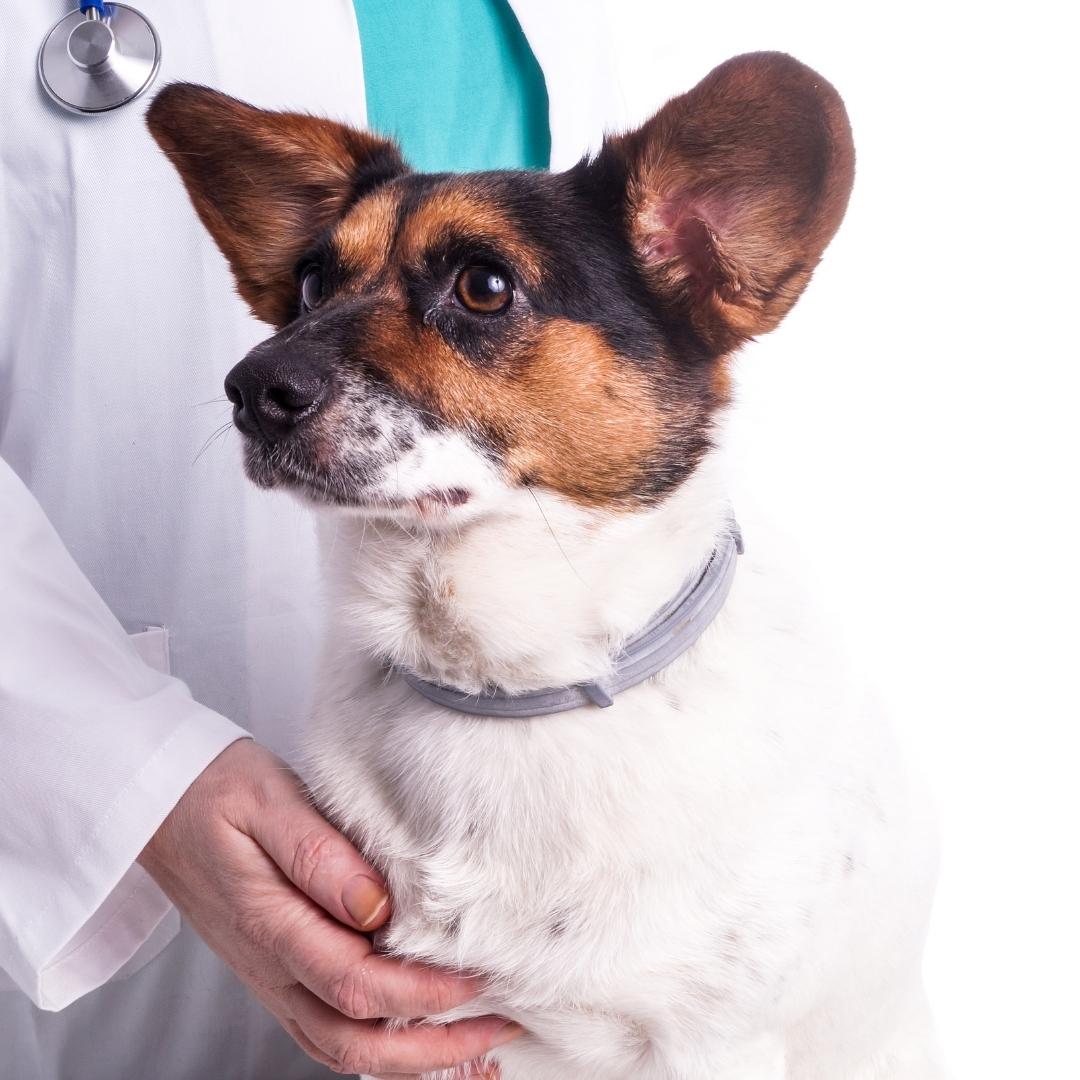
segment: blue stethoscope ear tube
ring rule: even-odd
[[[51,28],[43,40],[38,56],[38,73],[43,88],[52,100],[69,111],[90,115],[111,111],[136,99],[154,82],[160,66],[161,46],[156,30],[144,15],[128,5],[97,0],[81,0],[79,8],[68,13]]]

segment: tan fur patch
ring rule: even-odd
[[[350,211],[334,229],[332,240],[343,270],[349,273],[358,286],[370,285],[385,267],[393,243],[400,193],[389,185],[369,195]]]
[[[509,387],[516,401],[529,404],[519,421],[507,463],[519,479],[533,475],[537,481],[584,501],[601,502],[633,494],[640,477],[641,463],[656,448],[662,436],[663,422],[654,382],[617,355],[594,328],[556,318],[544,327],[538,344],[522,374]]]
[[[379,332],[368,342],[368,359],[404,397],[456,427],[481,433],[500,446],[509,471],[515,481],[547,486],[589,506],[635,501],[643,464],[662,442],[666,422],[655,381],[619,357],[594,328],[562,319],[549,320],[506,366],[482,368],[459,356],[434,328],[418,328],[407,316],[381,315],[373,322]]]
[[[416,265],[425,253],[445,236],[464,234],[488,239],[504,252],[527,283],[534,284],[540,280],[542,271],[536,252],[518,236],[509,219],[498,207],[484,200],[480,194],[470,190],[467,178],[448,182],[430,193],[405,221],[399,241],[401,258],[407,264]]]

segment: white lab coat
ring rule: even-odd
[[[242,478],[236,433],[210,438],[231,417],[221,378],[268,330],[246,314],[222,259],[197,221],[176,176],[142,126],[147,98],[97,118],[67,114],[50,103],[37,85],[35,63],[39,40],[65,6],[35,0],[7,6],[0,35],[0,817],[0,1080],[108,1080],[317,1076],[327,1072],[307,1059],[180,919],[134,858],[190,782],[223,749],[246,731],[287,756],[291,726],[303,721],[321,629],[312,523],[289,498],[257,491]],[[364,98],[360,44],[351,0],[205,3],[140,0],[164,42],[159,86],[177,78],[205,83],[263,106],[301,108],[362,125]],[[548,79],[555,168],[571,163],[620,120],[620,99],[604,52],[603,5],[535,0],[513,4]]]

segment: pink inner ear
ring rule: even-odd
[[[714,294],[729,296],[740,291],[741,285],[735,264],[728,253],[723,250],[723,228],[730,223],[730,209],[721,199],[689,196],[678,198],[669,198],[658,202],[652,214],[652,227],[643,247],[643,257],[647,265],[664,265],[683,285],[694,299]]]

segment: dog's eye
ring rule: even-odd
[[[322,299],[322,278],[320,272],[316,269],[308,269],[301,280],[301,306],[306,313],[318,306]]]
[[[504,273],[489,266],[471,266],[464,269],[459,275],[455,284],[455,294],[462,305],[473,312],[490,315],[501,313],[509,306],[513,297],[513,291],[510,281]]]

